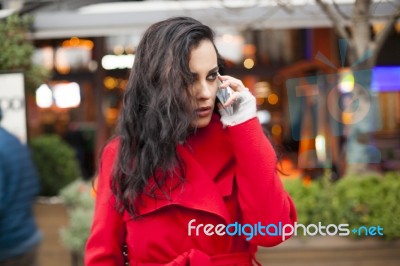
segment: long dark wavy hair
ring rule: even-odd
[[[135,201],[141,193],[149,193],[154,197],[156,189],[162,191],[163,185],[171,174],[178,174],[182,183],[184,179],[185,166],[176,153],[176,145],[187,138],[191,123],[196,117],[193,108],[192,98],[188,89],[193,82],[193,77],[190,71],[189,64],[191,50],[199,45],[201,41],[206,40],[213,42],[214,34],[210,28],[196,20],[188,17],[176,17],[153,24],[147,30],[137,48],[133,66],[126,89],[123,101],[123,108],[120,115],[118,129],[118,134],[120,141],[117,163],[114,168],[112,182],[112,191],[116,197],[117,207],[120,212],[126,210],[133,218],[138,215]],[[155,179],[154,186],[148,191],[147,186],[151,177]]]

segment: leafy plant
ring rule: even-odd
[[[336,200],[333,207],[338,217],[338,222],[343,223],[348,223],[356,227],[366,225],[371,223],[371,218],[382,207],[380,192],[382,190],[383,182],[382,177],[375,175],[369,175],[365,176],[347,176],[338,181],[335,187]]]
[[[82,252],[85,248],[86,242],[89,236],[90,232],[91,223],[93,215],[93,209],[76,208],[70,212],[69,223],[67,227],[61,229],[61,238],[63,243],[69,250],[78,252]]]
[[[303,181],[299,178],[294,179],[284,179],[283,183],[287,191],[291,196],[295,204],[298,216],[298,222],[304,224],[308,224],[312,223],[313,218],[315,214],[315,209],[318,203],[317,201],[318,195],[321,191],[319,186],[313,182],[307,185],[303,183]]]
[[[308,184],[299,179],[291,179],[283,180],[285,188],[291,196],[295,204],[298,215],[298,222],[305,225],[322,223],[323,224],[334,224],[347,223],[352,228],[376,226],[383,228],[384,239],[400,238],[400,173],[388,173],[381,175],[374,173],[367,175],[359,176],[355,175],[342,177],[339,181],[333,183],[328,179],[329,173],[325,176]]]
[[[34,46],[28,36],[30,27],[33,21],[32,16],[25,16],[11,15],[0,22],[0,70],[9,71],[23,71],[25,74],[25,82],[27,89],[27,91],[33,93],[36,88],[42,83],[47,80],[50,74],[44,67],[32,64],[32,57],[34,50]]]
[[[336,195],[337,201],[335,202],[334,209],[338,216],[338,221],[342,223],[348,223],[352,226],[356,227],[363,226],[379,226],[383,228],[384,238],[389,239],[400,237],[400,208],[399,204],[400,196],[399,192],[400,186],[400,173],[388,173],[383,176],[376,175],[352,176],[345,177],[340,180],[336,186]]]
[[[94,206],[94,195],[92,185],[90,181],[83,181],[81,178],[68,185],[60,191],[60,195],[68,209],[69,213],[69,223],[67,227],[61,229],[61,236],[63,244],[70,250],[81,254],[84,249],[88,236],[89,238],[90,228],[92,221]]]
[[[382,185],[380,194],[376,195],[376,197],[380,198],[381,207],[371,218],[371,223],[376,225],[379,224],[384,230],[384,234],[387,239],[400,238],[400,177],[400,173],[391,172],[384,176],[383,185]]]
[[[41,195],[46,196],[53,196],[58,194],[61,189],[74,180],[81,176],[79,165],[75,156],[74,150],[64,141],[57,135],[43,135],[33,139],[30,143],[32,151],[32,156],[40,177],[41,179]]]
[[[77,179],[65,187],[61,189],[59,194],[63,201],[66,207],[69,209],[81,208],[86,209],[92,209],[94,206],[94,194],[92,186],[90,181],[84,181],[81,179]]]

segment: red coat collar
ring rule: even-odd
[[[186,181],[178,187],[171,191],[169,195],[170,199],[166,199],[161,192],[156,194],[163,197],[152,198],[144,193],[140,198],[137,208],[140,215],[146,215],[166,206],[173,205],[177,205],[193,209],[200,210],[216,214],[224,219],[226,223],[230,222],[231,218],[224,202],[223,197],[231,194],[233,185],[234,173],[234,158],[229,136],[222,126],[217,115],[213,115],[211,122],[207,127],[200,129],[187,139],[185,143],[177,146],[177,153],[186,165]],[[172,182],[167,182],[170,188],[179,178],[173,177]]]

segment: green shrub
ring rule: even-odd
[[[296,207],[298,218],[298,222],[305,225],[310,224],[318,224],[319,221],[323,224],[331,223],[334,219],[334,214],[332,210],[333,190],[333,186],[326,177],[313,181],[310,183],[306,183],[301,179],[284,179],[283,181],[285,188],[292,198]]]
[[[41,179],[41,195],[46,196],[53,196],[58,194],[59,190],[81,176],[79,165],[76,158],[74,150],[64,141],[57,135],[44,135],[33,139],[30,143],[30,145],[32,152],[32,156],[40,177]]]
[[[320,222],[324,225],[345,223],[350,225],[350,230],[362,226],[379,226],[383,229],[384,239],[400,238],[400,173],[388,173],[381,175],[374,173],[368,175],[358,176],[347,176],[343,177],[337,182],[333,183],[326,177],[321,178],[306,185],[301,179],[290,179],[282,180],[285,188],[291,196],[295,204],[298,215],[298,223],[306,225]]]
[[[301,179],[284,179],[283,182],[285,188],[290,195],[295,204],[298,218],[298,222],[302,224],[308,224],[312,223],[312,218],[314,215],[314,209],[318,203],[317,198],[320,193],[319,187],[314,183],[310,183],[309,185],[305,185]]]
[[[371,219],[371,224],[380,225],[384,230],[384,234],[386,239],[400,238],[400,173],[389,173],[384,176],[383,184],[381,188],[381,193],[375,196],[381,199],[381,206],[375,214]]]
[[[348,223],[353,227],[357,227],[371,224],[371,218],[376,215],[380,208],[383,207],[381,202],[382,198],[381,194],[383,183],[383,178],[377,175],[367,175],[363,176],[349,176],[341,178],[335,185],[335,193],[336,199],[333,203],[333,208],[336,214],[339,223]]]
[[[90,233],[91,222],[93,217],[93,209],[77,208],[71,211],[69,215],[69,225],[66,227],[61,229],[61,236],[62,242],[69,250],[77,252],[83,252],[88,238]]]
[[[92,185],[90,181],[84,181],[80,179],[71,183],[60,191],[60,197],[63,199],[64,203],[67,207],[69,214],[69,222],[68,226],[61,229],[61,236],[62,242],[70,251],[81,253],[84,249],[87,240],[89,236],[91,224],[92,223],[94,206],[95,199],[92,193]]]
[[[376,175],[356,176],[350,176],[342,178],[336,186],[336,193],[337,201],[334,209],[337,213],[339,218],[339,222],[348,223],[352,226],[357,227],[364,225],[367,226],[379,226],[383,228],[384,239],[400,238],[400,173],[388,173],[383,176]]]
[[[82,208],[85,209],[92,209],[94,206],[94,196],[92,193],[92,186],[91,181],[84,181],[81,179],[77,179],[60,190],[60,197],[62,198],[65,205],[68,209]]]

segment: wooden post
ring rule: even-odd
[[[101,65],[101,60],[104,55],[106,50],[104,37],[95,37],[94,40],[94,57],[98,64],[98,68],[93,77],[93,86],[95,101],[97,131],[96,129],[95,152],[95,162],[97,166],[100,158],[100,153],[108,138],[109,138],[103,110],[102,105],[103,107],[104,88],[103,81],[106,75],[105,71]]]

